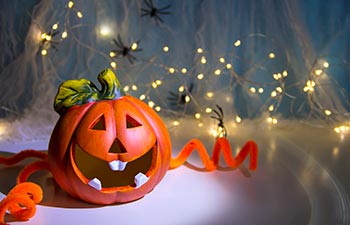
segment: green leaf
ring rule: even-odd
[[[101,84],[101,90],[98,89],[91,81],[86,79],[74,80],[68,80],[62,83],[60,86],[54,102],[54,108],[57,113],[62,114],[66,110],[75,105],[81,105],[89,102],[101,100],[106,99],[115,99],[119,98],[124,94],[121,89],[121,85],[115,75],[110,69],[106,69],[101,72],[98,76],[98,80]]]
[[[98,97],[98,90],[92,82],[86,79],[82,79],[78,80],[68,80],[62,83],[57,94],[55,99],[54,106],[55,111],[61,114],[64,110],[69,108],[75,105],[81,105],[92,101],[96,101]]]

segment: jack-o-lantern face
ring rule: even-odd
[[[117,98],[113,99],[94,101],[71,107],[62,114],[51,136],[49,148],[49,158],[50,168],[57,183],[65,190],[72,195],[88,202],[100,204],[107,204],[132,201],[142,197],[154,188],[164,176],[169,166],[171,151],[170,140],[167,130],[158,115],[143,102],[130,96],[122,96],[115,91]],[[106,76],[114,75],[109,69],[99,74]],[[109,87],[103,87],[100,93]],[[67,100],[67,95],[63,95],[63,99]]]

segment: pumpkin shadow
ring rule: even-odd
[[[28,181],[38,184],[43,190],[43,200],[38,204],[43,206],[65,208],[97,208],[105,206],[103,205],[91,204],[75,198],[69,195],[62,189],[57,184],[49,171],[41,170],[43,171],[38,171],[31,175]],[[16,184],[16,179],[23,167],[35,161],[35,159],[27,159],[13,166],[0,165],[0,192],[6,195]],[[8,157],[12,155],[8,153],[0,152],[0,156]],[[5,219],[8,219],[7,221],[11,221],[11,217]],[[115,205],[121,205],[125,203],[121,203],[119,204],[112,204]]]

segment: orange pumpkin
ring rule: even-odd
[[[55,102],[55,109],[61,116],[52,133],[49,145],[48,160],[52,174],[58,184],[68,193],[87,202],[98,204],[109,204],[133,201],[142,197],[149,192],[161,181],[169,167],[171,155],[171,144],[168,132],[160,117],[147,105],[136,98],[123,95],[120,85],[113,72],[107,69],[99,74],[98,79],[102,86],[102,90],[98,90],[94,84],[85,79],[65,81],[60,87]]]
[[[179,153],[176,158],[171,158],[171,144],[168,132],[160,117],[147,105],[136,98],[124,95],[115,74],[108,69],[103,71],[98,75],[98,79],[101,84],[101,91],[90,81],[85,79],[65,81],[60,87],[55,99],[54,109],[61,115],[52,133],[49,145],[48,154],[32,150],[25,150],[9,158],[0,157],[0,164],[13,165],[25,158],[34,157],[41,159],[26,166],[19,174],[17,178],[18,185],[0,202],[0,224],[4,223],[5,214],[8,210],[16,219],[27,220],[35,214],[35,205],[42,199],[42,192],[40,187],[27,181],[30,175],[36,171],[43,169],[49,170],[60,187],[73,196],[90,203],[101,204],[108,204],[128,202],[141,198],[153,189],[161,181],[168,169],[174,169],[184,164],[191,152],[197,149],[206,171],[211,171],[219,168],[219,162],[221,151],[228,167],[233,169],[241,166],[245,159],[250,155],[249,169],[253,170],[257,169],[258,155],[258,147],[254,141],[248,141],[239,152],[236,157],[232,157],[232,151],[223,124],[223,113],[220,107],[213,118],[219,120],[219,126],[224,129],[224,137],[218,137],[215,143],[211,158],[208,154],[203,144],[197,139],[190,140]]]

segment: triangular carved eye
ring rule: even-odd
[[[104,115],[101,115],[101,116],[93,122],[90,128],[90,129],[97,130],[106,130],[105,119]]]
[[[126,125],[127,129],[129,128],[133,128],[138,127],[143,125],[141,124],[133,118],[131,116],[127,115],[126,116]]]

